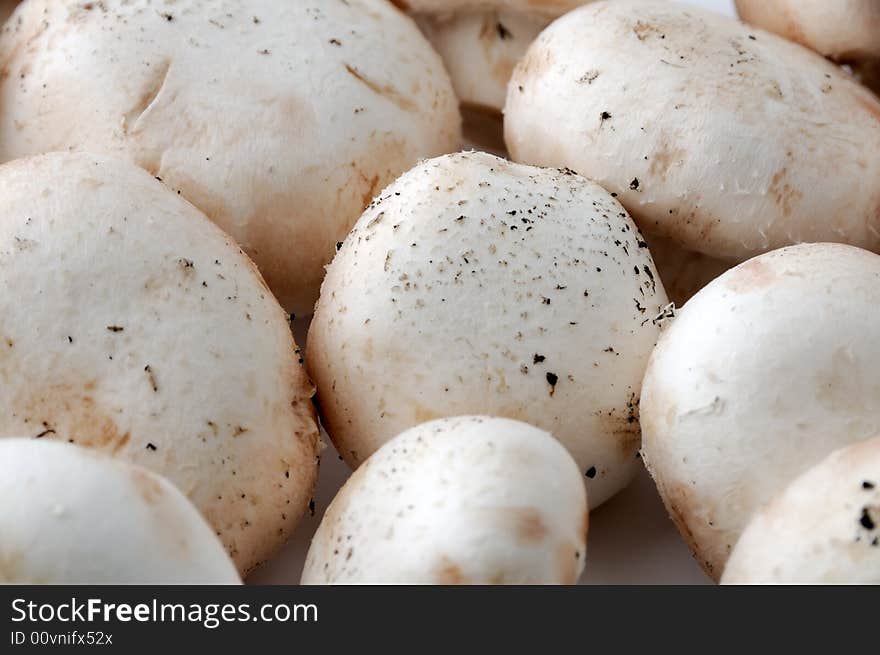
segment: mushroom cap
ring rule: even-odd
[[[522,420],[554,434],[570,451],[587,479],[591,503],[597,506],[626,485],[636,470],[640,439],[637,401],[647,360],[660,332],[656,319],[668,302],[646,246],[625,210],[601,187],[568,171],[535,169],[481,153],[461,153],[424,162],[391,185],[364,213],[329,268],[308,336],[307,363],[316,385],[324,425],[343,458],[354,467],[403,430],[434,418],[478,413]]]
[[[752,519],[733,551],[722,578],[723,584],[880,584],[880,438],[874,438],[836,451],[826,459],[800,476]]]
[[[806,49],[726,17],[678,3],[622,0],[589,4],[558,19],[537,38],[513,74],[505,112],[506,141],[514,160],[535,165],[566,166],[614,191],[644,231],[672,239],[689,250],[737,262],[772,249],[804,241],[844,242],[871,249],[880,247],[880,101],[845,72]]]
[[[709,574],[720,577],[727,557],[752,515],[795,477],[837,448],[880,434],[880,344],[877,339],[877,308],[880,304],[880,257],[864,250],[836,244],[815,244],[790,247],[755,258],[725,273],[693,297],[664,332],[651,358],[642,388],[641,415],[644,442],[642,454],[671,516]]]
[[[694,295],[709,283],[734,266],[726,261],[710,257],[701,253],[685,250],[669,239],[655,236],[645,236],[650,252],[669,298],[677,307],[681,307]]]
[[[318,434],[311,399],[313,390],[300,363],[285,314],[239,247],[185,200],[132,164],[83,153],[54,153],[0,166],[0,380],[0,437],[39,436],[95,448],[164,475],[188,496],[218,533],[240,568],[245,571],[270,555],[285,539],[306,507],[315,481]]]
[[[737,11],[743,20],[756,26],[808,47],[828,57],[846,62],[880,58],[880,2],[876,0],[736,0]]]
[[[165,479],[146,470],[73,445],[28,439],[0,439],[0,583],[69,585],[84,584],[241,584],[237,570],[210,527],[183,495]]]
[[[336,246],[377,192],[422,158],[456,150],[460,139],[458,104],[441,60],[412,22],[384,0],[354,0],[346,2],[255,0],[245,3],[222,0],[181,0],[159,7],[149,0],[80,3],[32,0],[17,13],[21,21],[8,24],[0,40],[0,56],[7,72],[0,83],[0,160],[57,150],[85,150],[122,156],[131,159],[181,193],[238,241],[255,261],[281,303],[295,312],[311,313],[324,272]]]
[[[390,0],[397,6],[403,10],[413,13],[450,15],[454,13],[465,12],[471,13],[498,10],[503,10],[545,17],[551,20],[583,4],[586,0]]]
[[[408,430],[379,449],[349,479],[329,507],[313,539],[302,576],[302,584],[574,584],[584,569],[588,512],[582,475],[564,448],[550,434],[515,420],[483,417],[458,417],[429,422]]]
[[[457,97],[465,105],[500,113],[503,109],[507,93],[507,86],[516,63],[525,53],[532,42],[551,20],[545,17],[529,15],[513,11],[487,11],[478,13],[464,13],[452,15],[420,15],[416,18],[418,25],[442,58],[450,75]]]

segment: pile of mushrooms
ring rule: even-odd
[[[188,0],[157,9],[149,0],[86,2],[74,0],[26,0],[2,31],[0,55],[6,73],[0,81],[0,161],[57,150],[85,150],[122,157],[140,165],[197,206],[239,243],[257,265],[283,306],[294,312],[311,312],[326,262],[363,209],[378,192],[421,158],[442,154],[458,147],[460,118],[451,84],[440,60],[416,27],[386,0],[344,2],[256,0],[229,4]]]
[[[746,23],[665,0],[361,0],[357,2],[180,0],[158,7],[149,0],[23,0],[0,33],[0,583],[235,584],[279,551],[308,511],[317,525],[300,580],[305,584],[575,584],[587,566],[588,513],[617,495],[645,465],[671,518],[707,575],[724,583],[880,583],[880,351],[876,337],[880,276],[880,99],[868,88],[880,75],[880,8],[875,2],[736,2]],[[351,473],[327,508],[315,505],[322,428]]]

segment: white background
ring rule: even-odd
[[[643,470],[630,487],[591,514],[588,541],[588,553],[586,569],[581,581],[585,584],[708,584],[709,580],[694,561],[664,509],[650,478]],[[291,541],[278,556],[251,575],[248,582],[262,584],[298,584],[302,567],[311,537],[318,525],[322,514],[350,472],[339,459],[325,435],[328,448],[323,452],[319,483],[315,498],[316,507],[315,516],[305,516]],[[688,4],[698,5],[734,16],[733,0],[688,0]],[[297,332],[297,344],[305,343],[305,325],[299,325]]]

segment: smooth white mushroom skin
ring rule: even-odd
[[[880,58],[880,3],[876,0],[736,0],[737,11],[744,21],[803,45],[837,61],[847,63]]]
[[[0,173],[0,437],[32,436],[91,447],[162,474],[186,494],[217,532],[243,572],[270,556],[292,531],[309,502],[317,474],[318,433],[312,399],[313,389],[306,375],[285,314],[250,261],[229,237],[183,198],[133,164],[94,155],[57,153],[4,164]]]
[[[554,434],[569,450],[586,476],[591,504],[596,507],[625,486],[636,471],[639,444],[638,397],[647,359],[658,337],[668,301],[645,243],[623,208],[603,188],[570,172],[526,167],[482,153],[462,153],[424,162],[391,185],[365,212],[330,266],[310,329],[307,354],[308,367],[317,387],[323,423],[342,457],[354,467],[401,431],[431,419],[460,415],[482,414],[522,420]]]
[[[241,584],[235,567],[210,527],[176,487],[152,472],[76,446],[34,439],[4,439],[0,441],[0,584]]]
[[[645,239],[670,301],[681,307],[694,295],[712,281],[734,266],[732,263],[710,257],[701,253],[685,250],[669,239],[646,235]]]
[[[722,259],[740,261],[775,248],[801,242],[843,242],[873,250],[880,247],[880,101],[843,70],[798,45],[726,17],[678,3],[622,0],[592,3],[561,17],[540,35],[513,73],[505,113],[505,138],[513,159],[529,164],[570,168],[613,191],[645,232],[670,238],[688,249]]]
[[[877,308],[880,304],[880,257],[864,250],[837,244],[815,244],[790,247],[752,259],[719,277],[691,299],[664,332],[650,360],[641,395],[642,455],[671,515],[706,571],[718,579],[734,545],[753,514],[798,475],[834,450],[880,433],[880,343],[877,339]]]
[[[722,578],[722,584],[880,584],[880,437],[836,451],[826,459],[800,476],[752,519],[733,551]]]
[[[548,433],[517,421],[484,417],[459,417],[430,422],[408,430],[379,449],[349,479],[329,507],[312,542],[302,577],[302,584],[574,584],[584,569],[588,512],[582,475],[564,448]]]
[[[514,68],[531,43],[550,22],[549,18],[507,11],[430,15],[416,15],[417,23],[442,58],[450,75],[457,96],[462,104],[501,114],[504,106],[508,83]]]
[[[57,150],[87,150],[131,159],[186,197],[233,237],[254,260],[283,306],[297,313],[311,313],[325,266],[332,258],[335,247],[377,192],[421,159],[456,150],[460,142],[460,118],[453,89],[441,61],[411,20],[384,0],[328,1],[320,0],[251,0],[245,3],[222,0],[183,0],[159,4],[146,0],[90,2],[31,0],[22,7],[0,36],[0,56],[6,73],[0,81],[0,161]]]

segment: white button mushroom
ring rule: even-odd
[[[722,581],[726,584],[880,584],[880,437],[838,450],[822,462],[799,477],[753,519],[737,544],[725,569]]]
[[[566,166],[614,191],[645,232],[671,238],[686,248],[736,262],[771,249],[804,241],[844,242],[871,249],[880,249],[880,156],[880,101],[840,69],[800,46],[727,17],[677,3],[623,0],[593,3],[565,15],[543,32],[518,66],[511,81],[505,115],[506,141],[514,160],[536,165]]]
[[[514,420],[482,417],[460,417],[429,422],[407,431],[383,446],[354,473],[330,505],[311,544],[302,578],[303,584],[574,584],[584,568],[588,514],[582,474],[563,447],[547,433]]]
[[[661,337],[647,370],[641,398],[641,416],[644,440],[643,455],[673,519],[710,575],[720,576],[728,556],[751,516],[796,476],[836,449],[880,433],[880,349],[877,338],[877,308],[880,304],[880,256],[844,245],[817,244],[790,247],[755,258],[725,273],[692,298]]]
[[[316,384],[324,424],[342,456],[354,467],[402,430],[434,418],[476,413],[524,420],[554,434],[568,448],[587,478],[591,504],[597,506],[626,485],[636,470],[639,444],[638,397],[647,359],[657,339],[667,299],[644,241],[624,209],[601,187],[568,171],[529,168],[481,153],[463,153],[424,162],[389,187],[363,215],[329,268],[309,334],[307,361]]]
[[[466,106],[500,114],[504,106],[509,80],[516,64],[525,53],[532,42],[551,20],[547,17],[510,11],[467,12],[450,15],[444,9],[442,14],[417,15],[417,23],[443,59],[460,102]]]
[[[508,83],[515,65],[526,52],[530,44],[553,19],[591,0],[564,0],[557,2],[532,2],[520,0],[474,0],[451,3],[445,0],[423,0],[412,3],[421,13],[414,14],[417,23],[442,58],[451,78],[456,93],[462,105],[465,141],[497,154],[505,152],[501,114],[505,103]]]
[[[149,0],[77,3],[34,0],[23,6],[0,40],[0,53],[6,73],[0,83],[4,106],[0,116],[0,160],[57,150],[81,149],[126,156],[164,180],[231,234],[254,259],[282,304],[296,312],[312,311],[326,263],[355,220],[378,191],[422,158],[456,150],[460,139],[457,101],[441,61],[412,22],[384,0],[329,2],[318,0],[251,0],[247,3],[189,0],[158,4]]]
[[[75,446],[28,439],[0,439],[0,584],[240,584],[235,567],[212,530],[185,497],[166,480],[148,471]]]
[[[73,442],[103,451],[163,474],[189,497],[216,530],[243,571],[268,557],[284,541],[307,506],[315,482],[318,433],[310,397],[313,390],[300,363],[286,316],[251,263],[234,242],[191,205],[135,165],[86,154],[51,154],[0,166],[0,381],[0,437],[27,436]]]

